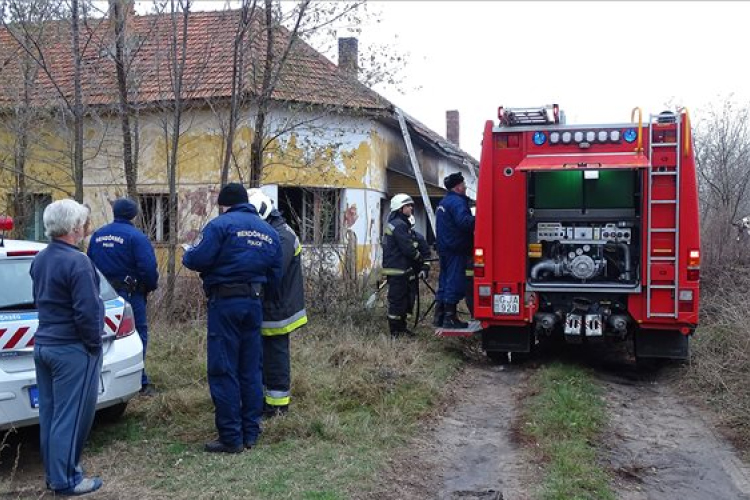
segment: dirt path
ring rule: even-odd
[[[398,499],[527,500],[531,498],[528,493],[529,462],[512,438],[512,425],[516,417],[517,399],[523,392],[528,374],[523,368],[490,366],[485,364],[475,363],[469,365],[454,383],[445,414],[429,422],[422,435],[407,445],[406,451],[392,461],[380,491],[369,498]]]
[[[708,418],[677,394],[672,380],[677,373],[674,369],[644,378],[615,376],[599,373],[607,395],[607,404],[611,420],[606,456],[615,475],[619,498],[623,500],[731,500],[750,499],[750,469],[741,462],[736,452],[714,429]]]
[[[603,466],[610,468],[613,478],[612,486],[619,500],[750,500],[750,468],[743,464],[734,448],[715,431],[709,417],[690,405],[675,389],[675,381],[680,372],[677,367],[655,372],[638,372],[632,363],[612,360],[600,353],[590,353],[582,358],[580,352],[565,361],[594,368],[594,375],[604,387],[610,425],[602,446]],[[513,424],[533,366],[499,367],[475,363],[469,364],[455,382],[444,413],[428,423],[418,437],[406,445],[405,450],[392,460],[376,497],[390,500],[403,499],[476,499],[531,500],[540,481],[537,468],[528,451],[519,446],[513,436]]]

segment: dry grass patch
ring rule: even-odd
[[[202,444],[215,436],[212,406],[206,381],[205,323],[154,325],[147,360],[149,374],[160,391],[155,397],[134,399],[121,422],[96,426],[85,454],[88,472],[101,474],[105,480],[105,491],[119,498],[175,498],[342,499],[371,490],[387,454],[407,441],[419,419],[429,413],[440,398],[444,384],[460,363],[460,356],[446,349],[444,343],[429,336],[427,330],[417,339],[390,340],[382,311],[376,311],[363,318],[344,316],[312,317],[310,326],[292,337],[293,398],[291,414],[265,422],[258,448],[236,456],[219,456],[202,453]]]

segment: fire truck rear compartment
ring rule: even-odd
[[[638,169],[596,170],[574,168],[570,170],[528,172],[527,250],[527,290],[538,292],[539,307],[534,318],[534,326],[537,336],[564,335],[567,341],[576,343],[608,337],[624,339],[633,323],[627,311],[627,294],[640,292],[641,274],[640,201],[641,179]]]

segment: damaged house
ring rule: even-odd
[[[415,198],[418,229],[431,236],[428,219],[405,140],[410,139],[430,202],[436,204],[444,194],[442,179],[453,171],[463,171],[474,197],[477,161],[458,147],[458,112],[448,112],[450,142],[404,112],[405,135],[395,106],[357,80],[357,39],[339,39],[339,66],[299,39],[289,45],[289,32],[279,27],[273,45],[275,60],[289,57],[266,104],[260,184],[288,217],[305,244],[349,249],[349,264],[361,271],[379,264],[382,224],[388,212],[388,197],[403,191]],[[178,37],[184,51],[170,42],[175,25],[169,14],[137,16],[131,12],[127,19],[128,85],[137,189],[145,226],[158,250],[170,242],[191,242],[216,211],[215,203],[225,164],[227,180],[249,184],[252,145],[256,132],[267,42],[263,29],[253,30],[238,67],[233,47],[241,12],[196,12],[186,16]],[[14,35],[0,28],[0,213],[23,217],[24,238],[43,239],[41,213],[52,200],[72,196],[75,191],[71,148],[73,127],[66,108],[74,92],[69,30],[50,30],[44,69],[34,66]],[[81,95],[85,111],[83,127],[83,201],[91,207],[95,227],[111,220],[111,201],[128,193],[123,161],[123,130],[119,112],[117,69],[113,61],[113,27],[108,19],[87,22],[82,52]],[[174,140],[175,62],[182,64],[181,124]],[[233,102],[240,103],[231,143],[227,141],[229,112]],[[170,167],[172,163],[177,199],[177,212],[169,211]],[[245,73],[238,80],[232,70],[239,67]],[[240,93],[233,92],[233,81],[241,84]]]

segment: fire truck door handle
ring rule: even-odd
[[[637,146],[637,152],[639,153],[643,151],[642,144],[642,111],[640,107],[635,107],[631,112],[631,122],[634,122],[635,112],[638,111],[638,125]]]

